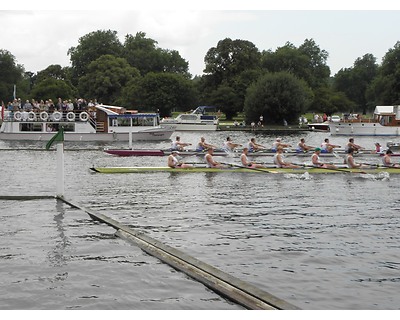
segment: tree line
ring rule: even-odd
[[[5,49],[0,49],[0,99],[5,103],[13,99],[13,86],[17,85],[18,95],[22,100],[73,99],[83,97],[105,103],[143,111],[159,111],[162,116],[170,116],[173,111],[187,111],[199,105],[214,105],[230,119],[240,112],[244,112],[246,123],[257,122],[261,114],[265,123],[282,123],[283,119],[290,123],[296,122],[299,116],[305,112],[323,112],[329,114],[340,112],[368,113],[377,105],[391,105],[400,104],[400,41],[389,49],[379,65],[372,53],[356,59],[352,67],[342,69],[332,77],[327,61],[329,54],[318,46],[313,39],[306,39],[298,48],[289,42],[275,50],[259,50],[251,41],[225,38],[208,50],[204,58],[205,66],[203,75],[193,77],[189,72],[189,64],[177,51],[158,47],[157,41],[146,37],[144,32],[126,35],[122,44],[114,30],[98,30],[82,36],[75,47],[71,47],[67,52],[72,66],[51,65],[35,74],[24,69],[23,65],[17,64],[15,57]]]

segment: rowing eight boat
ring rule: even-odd
[[[94,172],[110,174],[113,173],[135,173],[158,172],[176,172],[183,173],[206,172],[216,172],[220,173],[225,172],[261,173],[259,172],[268,173],[289,173],[302,174],[306,172],[314,174],[329,173],[364,173],[375,174],[383,172],[392,173],[396,174],[400,172],[400,168],[377,167],[356,169],[342,168],[335,169],[302,167],[303,168],[275,168],[277,167],[269,168],[260,168],[254,169],[237,166],[222,169],[202,167],[181,168],[159,167],[95,167],[89,168]]]
[[[104,149],[104,152],[108,153],[113,155],[126,157],[129,156],[167,156],[172,153],[170,149],[161,150],[163,149]],[[238,156],[238,157],[242,154],[241,150],[231,152],[227,152],[220,149],[216,149],[213,154],[215,156]],[[297,152],[294,150],[285,150],[285,155],[290,156],[311,157],[314,151],[304,152]],[[254,157],[263,156],[274,156],[275,152],[268,150],[262,150],[254,152],[249,152],[248,156]],[[180,151],[180,156],[203,156],[207,153],[204,151],[189,150]],[[333,157],[339,155],[345,155],[344,150],[340,150],[333,153],[320,153],[319,157]],[[353,155],[357,156],[368,155],[368,156],[375,155],[382,155],[371,151],[363,151]]]

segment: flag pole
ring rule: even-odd
[[[59,142],[58,144],[57,142],[57,155],[56,176],[56,196],[59,197],[63,197],[64,195],[64,182],[65,178],[64,161],[64,144],[63,142]]]

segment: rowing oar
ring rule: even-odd
[[[362,163],[363,165],[367,165],[372,167],[383,168],[389,168],[400,169],[400,166],[396,166],[396,164],[394,164],[394,163],[388,166],[377,164]]]
[[[234,164],[220,162],[221,164],[229,166],[234,167],[245,169],[257,171],[267,173],[271,173],[275,174],[279,172],[277,172],[268,170],[259,168],[254,168],[242,166]]]
[[[313,165],[297,164],[294,163],[292,164],[304,167],[319,169],[330,170],[339,172],[352,173],[356,173],[367,174],[367,172],[363,171],[355,172],[343,169],[337,168],[321,167],[311,166]]]

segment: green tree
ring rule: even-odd
[[[366,114],[367,110],[371,108],[367,99],[367,90],[377,76],[378,70],[378,66],[376,62],[376,58],[371,54],[365,54],[363,57],[356,60],[351,68],[341,69],[335,76],[333,86],[335,90],[343,92],[353,103],[355,110],[362,110],[363,114]]]
[[[97,30],[99,31],[92,32],[85,35],[78,40],[79,44],[75,47],[71,47],[68,51],[72,67],[72,81],[74,85],[77,85],[79,78],[86,74],[89,64],[103,55],[112,55],[118,57],[122,56],[123,47],[117,36],[117,32],[109,30]]]
[[[389,49],[383,58],[381,66],[378,69],[377,75],[372,82],[367,91],[367,98],[374,103],[372,105],[396,105],[400,104],[400,41],[398,41],[393,48]]]
[[[136,103],[137,109],[149,111],[154,111],[159,110],[161,116],[171,116],[171,112],[174,110],[187,110],[192,109],[196,106],[195,91],[192,82],[183,76],[181,75],[169,73],[156,73],[150,72],[143,77],[137,87],[140,90],[131,93]]]
[[[55,102],[57,98],[67,99],[75,97],[77,93],[75,89],[67,84],[64,80],[62,80],[51,78],[47,78],[35,84],[31,92],[32,99],[41,100],[46,100],[51,99]]]
[[[253,121],[257,122],[260,116],[263,115],[265,123],[270,123],[281,124],[284,119],[289,123],[296,122],[298,118],[306,109],[312,98],[312,92],[304,81],[299,79],[287,72],[280,72],[278,73],[268,73],[263,76],[255,83],[250,86],[247,92],[244,109],[246,117],[246,122],[249,123]]]
[[[288,72],[306,81],[311,88],[316,88],[328,85],[328,81],[330,74],[330,70],[326,63],[329,54],[324,50],[321,50],[312,39],[306,39],[302,45],[297,49],[292,43],[288,42],[282,47],[277,48],[275,52],[270,51],[263,51],[262,56],[262,67],[265,71],[272,72],[279,72],[281,71]]]
[[[146,37],[145,32],[139,32],[134,36],[129,34],[125,36],[124,51],[124,56],[130,65],[138,69],[143,76],[150,72],[165,72],[182,74],[190,78],[190,74],[188,72],[188,62],[183,59],[177,51],[173,50],[165,50],[157,47],[157,41]]]
[[[260,64],[261,54],[254,44],[248,41],[242,40],[233,40],[227,38],[218,42],[217,46],[209,49],[205,57],[205,75],[203,75],[199,85],[202,93],[202,100],[208,104],[217,106],[226,114],[227,119],[231,119],[234,115],[243,110],[244,103],[247,87],[258,78],[260,70]]]
[[[13,89],[16,84],[18,88],[19,83],[23,80],[24,69],[22,65],[17,64],[15,57],[8,51],[0,48],[0,100],[5,102],[12,101],[13,97]]]
[[[99,101],[105,104],[114,104],[119,98],[122,92],[122,89],[135,77],[140,77],[139,73],[137,69],[131,67],[125,59],[116,57],[112,55],[103,55],[96,60],[90,63],[87,70],[86,75],[82,76],[79,81],[79,92],[86,97],[95,98]]]

